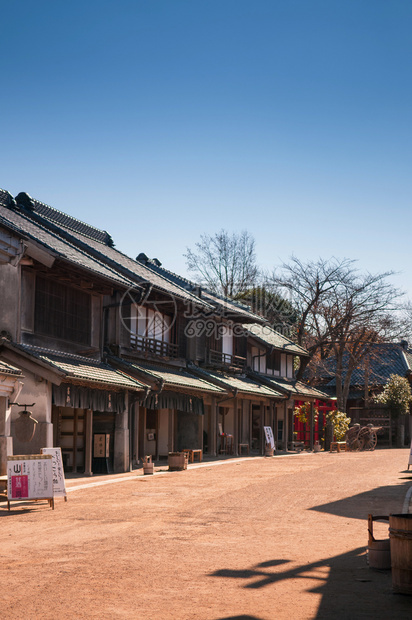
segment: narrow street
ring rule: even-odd
[[[368,569],[366,558],[368,514],[402,513],[407,493],[412,484],[412,471],[407,472],[409,449],[353,453],[321,453],[237,460],[193,466],[185,472],[161,472],[149,477],[134,473],[113,477],[76,478],[67,481],[68,501],[56,498],[54,512],[44,502],[13,504],[10,514],[5,503],[0,503],[1,543],[1,617],[5,619],[94,618],[104,619],[125,618],[152,620],[220,620],[232,618],[256,620],[331,618],[408,619],[412,614],[412,597],[391,594],[391,572]],[[387,538],[387,525],[377,525],[377,537]],[[113,483],[95,485],[109,480]]]

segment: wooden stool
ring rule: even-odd
[[[199,463],[200,462],[202,461],[202,450],[200,449],[194,449],[192,450],[191,451],[191,462],[193,463],[195,459],[196,456],[197,458]]]
[[[330,452],[334,452],[335,451],[339,453],[341,452],[341,449],[343,449],[343,451],[346,451],[346,442],[338,441],[336,442],[331,442],[330,447]]]
[[[249,444],[247,443],[239,443],[238,445],[238,449],[239,455],[242,455],[242,452],[245,447],[246,451],[247,455],[249,455]]]

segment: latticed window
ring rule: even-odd
[[[267,353],[266,364],[267,370],[272,371],[280,371],[281,365],[281,355],[279,351],[273,351]]]
[[[37,333],[81,344],[89,345],[91,340],[91,298],[88,293],[48,279],[37,276],[36,281],[35,308],[35,329]]]

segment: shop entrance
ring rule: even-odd
[[[53,406],[52,412],[53,430],[54,438],[53,436],[54,446],[61,446],[64,470],[68,472],[84,472],[85,468],[85,417],[86,413],[84,409],[80,409],[68,407],[61,407]]]

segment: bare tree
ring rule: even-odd
[[[204,283],[213,292],[232,298],[236,296],[255,285],[259,272],[256,262],[254,238],[246,231],[230,234],[223,229],[214,235],[201,235],[200,242],[195,243],[196,251],[187,248],[185,256],[188,269],[200,283]]]
[[[298,343],[307,348],[312,356],[311,363],[315,376],[325,361],[334,358],[334,369],[336,380],[336,392],[338,409],[345,411],[353,371],[368,354],[374,343],[392,340],[400,336],[404,327],[399,315],[402,293],[388,282],[392,272],[374,275],[360,273],[355,266],[355,262],[347,259],[339,260],[335,258],[328,260],[320,259],[316,262],[304,263],[293,257],[290,263],[282,265],[282,275],[274,274],[274,281],[279,288],[289,291],[292,303],[299,311],[297,334]]]

